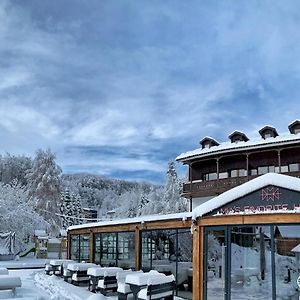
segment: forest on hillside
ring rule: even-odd
[[[174,162],[169,162],[166,172],[165,185],[156,185],[145,182],[131,182],[90,174],[62,174],[62,170],[56,162],[55,154],[50,149],[46,150],[38,149],[34,158],[7,154],[0,156],[0,232],[16,232],[17,243],[21,246],[27,236],[32,235],[34,230],[44,228],[55,233],[61,228],[66,228],[71,225],[80,224],[86,221],[83,215],[83,208],[98,210],[98,218],[103,219],[107,218],[107,212],[114,211],[114,218],[131,217],[153,214],[162,214],[185,211],[187,207],[186,200],[180,196],[182,183],[177,176]]]

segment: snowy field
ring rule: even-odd
[[[19,261],[0,262],[0,267],[16,268],[20,267],[24,269],[9,270],[9,275],[14,276],[20,276],[22,283],[22,287],[16,288],[16,294],[14,296],[11,290],[0,291],[0,299],[44,300],[100,300],[102,299],[117,300],[116,294],[104,296],[99,293],[95,294],[89,291],[87,286],[82,286],[78,287],[66,282],[60,277],[53,275],[46,275],[43,269],[27,269],[27,267],[34,267],[43,266],[47,260],[29,259],[22,259]],[[131,300],[134,298],[129,295],[127,299]],[[182,298],[175,297],[175,299],[180,299]]]

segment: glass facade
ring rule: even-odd
[[[83,234],[81,235],[71,235],[71,241],[70,239],[71,244],[70,247],[70,257],[72,260],[79,261],[89,261],[90,246],[89,239],[89,234]]]
[[[135,256],[134,257],[135,249],[135,232],[115,232],[111,233],[98,233],[94,234],[94,262],[103,266],[117,266],[121,267],[125,269],[134,268]]]
[[[189,228],[187,229],[180,229],[152,230],[142,231],[141,240],[142,245],[141,246],[142,251],[141,256],[142,262],[141,266],[144,271],[155,270],[166,274],[167,275],[173,274],[176,278],[177,290],[177,295],[185,299],[192,299],[192,236]]]
[[[282,226],[266,225],[245,225],[243,226],[232,226],[208,227],[205,229],[204,260],[204,299],[214,300],[215,299],[232,299],[236,300],[251,299],[298,300],[300,297],[299,287],[297,285],[297,279],[300,274],[300,225],[286,225]]]

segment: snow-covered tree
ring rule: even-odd
[[[180,196],[181,190],[181,184],[177,176],[176,168],[174,162],[169,162],[168,167],[165,186],[163,199],[162,200],[164,208],[164,213],[169,213],[186,211],[187,207],[186,200]]]
[[[32,166],[32,159],[23,155],[21,156],[17,156],[6,153],[5,155],[1,156],[0,157],[0,181],[5,184],[10,183],[14,180],[16,180],[23,185],[27,185],[26,173]]]
[[[141,195],[135,191],[129,191],[127,192],[122,194],[119,198],[119,202],[120,204],[117,210],[116,215],[119,217],[136,217],[138,214],[138,210],[141,198]]]
[[[28,191],[15,180],[10,184],[6,184],[0,183],[0,232],[16,232],[16,245],[19,249],[24,245],[26,240],[28,236],[32,236],[34,234],[34,230],[39,229],[46,229],[49,224],[39,215],[35,212],[31,204],[31,201],[28,201]]]
[[[29,192],[29,196],[33,197],[35,200],[35,207],[36,211],[53,225],[55,226],[60,225],[60,219],[58,215],[59,211],[59,207],[58,205],[60,198],[60,175],[62,171],[60,167],[56,164],[55,159],[55,155],[49,149],[45,151],[39,149],[36,153],[36,155],[34,159],[32,168],[28,171],[27,176]]]
[[[142,209],[142,214],[144,215],[159,214],[163,212],[164,212],[164,204],[162,200],[164,195],[164,188],[160,186],[153,186],[150,191],[147,197],[148,202],[146,204]]]
[[[68,227],[72,225],[82,224],[82,209],[81,205],[80,196],[78,195],[70,194],[69,190],[65,190],[62,194],[61,196],[60,209],[60,214],[62,222],[62,227],[66,229]]]

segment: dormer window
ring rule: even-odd
[[[271,138],[272,137],[274,138],[278,136],[278,134],[275,128],[270,126],[267,126],[263,127],[263,128],[259,130],[259,133],[263,139]]]
[[[265,139],[270,138],[272,137],[271,133],[266,133],[264,136]]]
[[[228,136],[228,137],[231,141],[231,143],[237,143],[241,141],[247,142],[249,139],[243,132],[237,131],[235,131]]]
[[[203,138],[200,142],[200,143],[202,147],[202,149],[206,148],[204,149],[210,148],[214,146],[218,146],[220,144],[217,141],[210,137],[207,137]]]
[[[296,134],[300,133],[300,122],[299,120],[295,120],[295,121],[291,123],[288,127],[289,130],[291,134]]]

